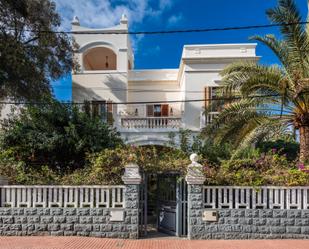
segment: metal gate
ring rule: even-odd
[[[157,186],[157,198],[158,220],[157,218],[158,224],[158,231],[166,233],[172,235],[176,235],[177,205],[177,199],[176,195],[177,187],[177,179],[176,175],[169,175],[166,174],[162,175],[158,175]]]
[[[177,184],[177,215],[177,236],[181,237],[186,236],[187,236],[188,232],[188,193],[187,195],[188,187],[186,182],[183,178],[178,180]]]
[[[164,233],[175,236],[187,236],[187,185],[185,181],[179,175],[174,173],[164,174],[157,174],[156,189],[156,197],[157,205],[156,203],[157,215],[157,230]],[[148,206],[148,175],[144,173],[143,178],[143,182],[140,188],[139,217],[139,226],[140,236],[147,236],[147,228],[148,220],[147,222]]]
[[[143,182],[142,180],[142,182],[139,189],[139,236],[142,237],[146,236],[147,234],[147,176],[144,172],[142,175]]]

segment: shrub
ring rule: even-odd
[[[270,141],[262,142],[258,144],[258,148],[259,148],[261,152],[267,153],[268,152],[275,149],[278,153],[282,155],[286,155],[287,159],[290,161],[296,160],[298,155],[299,149],[299,143],[298,143],[295,141],[288,141],[284,140],[280,139],[282,140]]]
[[[283,186],[301,186],[309,184],[309,174],[301,171],[296,168],[296,162],[289,162],[285,156],[273,153],[269,153],[257,159],[238,159],[223,161],[220,167],[215,170],[211,167],[207,167],[205,173],[207,177],[206,184],[213,185],[227,185],[250,186],[272,185]]]
[[[93,117],[87,113],[82,111],[75,105],[62,103],[55,100],[48,99],[44,105],[29,105],[22,109],[20,114],[11,116],[10,118],[2,122],[3,133],[1,145],[2,149],[11,151],[15,159],[24,162],[28,168],[40,170],[41,165],[47,165],[50,170],[56,171],[60,174],[65,174],[84,167],[86,162],[86,154],[100,151],[106,148],[114,148],[122,143],[118,133],[98,117]]]
[[[0,152],[0,175],[8,178],[9,184],[56,184],[60,182],[60,177],[47,166],[40,166],[35,169],[27,167],[24,162],[15,160],[13,156],[13,152],[9,150]]]

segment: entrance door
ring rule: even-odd
[[[157,204],[158,210],[158,231],[170,234],[171,235],[176,235],[177,227],[177,199],[176,195],[177,183],[177,179],[176,175],[158,175],[157,189],[158,193],[157,197],[158,205]]]

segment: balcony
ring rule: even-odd
[[[212,123],[213,119],[220,113],[218,112],[212,112],[208,113],[205,117],[204,111],[203,110],[200,114],[200,127],[201,129],[208,125],[208,124]]]
[[[182,126],[182,122],[180,117],[131,117],[125,116],[127,117],[120,117],[119,122],[120,120],[120,131],[177,131]]]

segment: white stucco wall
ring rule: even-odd
[[[91,34],[76,34],[74,36],[80,47],[76,54],[81,66],[81,71],[76,74],[72,73],[73,86],[72,97],[74,102],[81,102],[85,100],[110,100],[114,102],[147,102],[185,100],[205,99],[205,87],[218,86],[221,78],[220,73],[225,66],[237,60],[258,60],[255,51],[256,44],[222,44],[200,45],[185,45],[183,50],[179,68],[173,69],[138,70],[132,69],[128,69],[128,60],[133,67],[134,63],[134,59],[128,35],[124,34],[101,34],[97,35]],[[88,49],[102,46],[112,49],[117,56],[117,70],[111,71],[84,71],[82,61],[82,54]],[[168,103],[170,108],[173,107],[173,116],[182,118],[182,127],[197,132],[200,130],[200,115],[204,108],[205,101],[189,102]],[[160,129],[155,129],[147,131],[136,128],[129,130],[122,130],[122,135],[126,141],[132,141],[141,144],[165,142],[168,137],[168,130]],[[126,104],[122,105],[117,105],[118,114],[129,116],[135,116],[135,110],[138,109],[138,117],[146,117],[146,104],[137,104],[131,105]],[[77,25],[73,25],[73,31],[114,32],[121,32],[126,31],[128,27],[126,20],[122,20],[119,25],[106,29],[94,30],[81,27]],[[117,114],[117,120],[121,119]]]
[[[124,16],[120,21],[120,24],[114,27],[102,29],[91,29],[79,26],[77,23],[72,26],[72,31],[81,32],[73,35],[75,41],[78,45],[78,51],[74,54],[80,66],[80,71],[72,73],[72,100],[75,102],[82,102],[85,100],[110,100],[114,102],[127,102],[128,72],[129,60],[132,67],[134,64],[134,60],[128,34],[122,34],[128,30],[127,20]],[[116,54],[117,66],[116,70],[85,70],[83,63],[83,54],[90,50],[91,48],[102,47],[111,49]],[[102,58],[103,62],[106,58]],[[96,34],[91,34],[93,32]]]
[[[178,73],[178,69],[165,69],[163,70],[135,70],[129,72],[128,95],[128,102],[145,102],[166,101],[170,108],[173,108],[173,116],[181,116],[180,103],[168,103],[168,101],[181,100],[179,83],[177,80]],[[137,108],[139,115],[146,116],[146,104],[137,104],[129,106],[129,109],[131,112]]]
[[[241,60],[251,60],[256,61],[258,58],[255,53],[256,44],[215,44],[211,45],[188,45],[184,46],[181,65],[182,73],[180,80],[181,88],[185,93],[184,100],[205,99],[205,87],[214,87],[219,85],[221,77],[220,72],[229,64]],[[183,117],[184,127],[197,132],[200,128],[200,115],[204,108],[204,100],[199,102],[184,102],[184,112]]]

